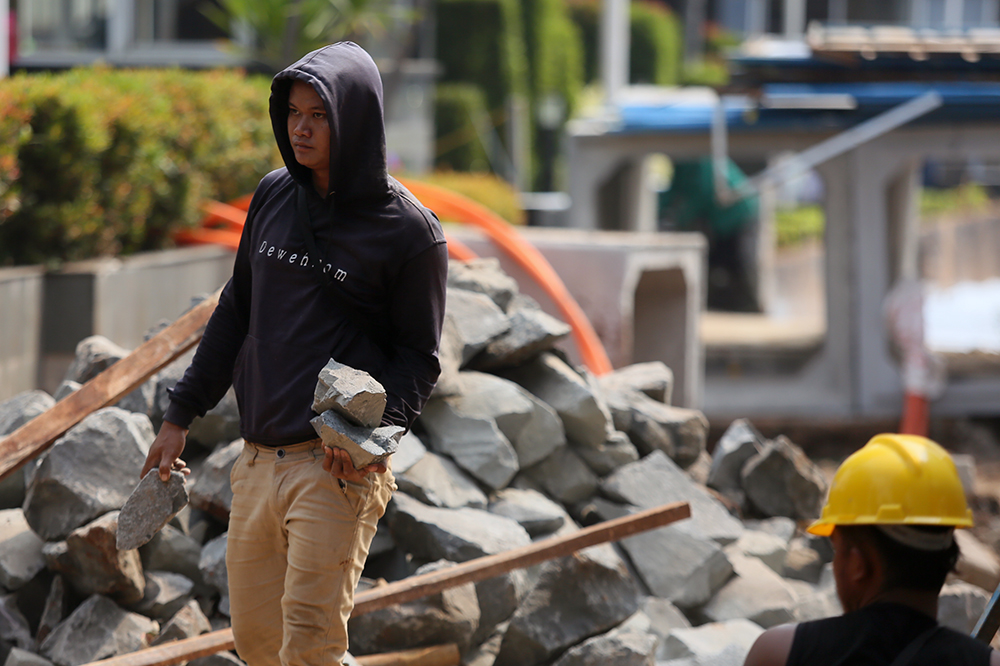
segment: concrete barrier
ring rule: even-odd
[[[41,334],[41,355],[38,376],[39,387],[50,392],[57,388],[74,354],[76,344],[88,335],[102,335],[127,348],[134,348],[143,342],[144,333],[161,319],[173,320],[189,307],[193,295],[213,292],[225,283],[231,275],[235,253],[215,246],[204,246],[146,253],[120,258],[107,258],[69,263],[45,276],[45,290]]]
[[[591,321],[616,368],[636,362],[659,360],[670,366],[675,375],[674,404],[697,408],[701,405],[704,368],[699,333],[699,315],[704,306],[705,294],[704,276],[707,247],[703,235],[695,233],[641,233],[550,228],[522,228],[521,232],[548,260]],[[449,227],[447,232],[481,255],[498,257],[504,270],[517,280],[523,292],[535,298],[548,313],[559,316],[554,304],[523,270],[474,230]]]
[[[39,266],[0,269],[0,402],[19,393],[36,387],[40,339],[44,270]]]

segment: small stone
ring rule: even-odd
[[[357,427],[377,428],[380,424],[387,401],[385,388],[366,372],[339,363],[332,358],[320,372],[314,395],[313,409],[318,415],[331,409]]]
[[[212,627],[197,601],[192,598],[164,624],[155,639],[151,642],[152,646],[193,637],[211,631]]]
[[[485,509],[487,505],[487,497],[470,477],[448,458],[429,452],[417,463],[412,465],[406,472],[395,474],[398,489],[431,506],[447,508],[469,507],[479,509]]]
[[[145,544],[187,504],[188,500],[184,475],[173,470],[166,484],[159,478],[159,470],[154,468],[148,472],[136,487],[119,513],[117,535],[117,550],[133,550]]]
[[[554,532],[561,528],[567,519],[565,511],[562,507],[535,490],[508,488],[497,492],[489,506],[489,512],[516,520],[533,538]]]
[[[45,559],[42,553],[44,543],[29,527],[20,508],[0,511],[0,587],[12,591],[20,589],[45,567]]]
[[[167,620],[180,610],[192,597],[194,584],[186,577],[176,573],[159,571],[149,571],[144,574],[146,583],[143,599],[129,608],[155,620]]]
[[[393,425],[374,428],[353,425],[334,410],[328,410],[310,421],[314,429],[323,441],[325,446],[339,448],[348,452],[355,468],[359,469],[382,462],[398,449],[398,439],[404,434],[405,428]]]
[[[227,521],[232,507],[233,494],[230,482],[230,476],[233,466],[244,449],[244,440],[236,439],[229,443],[220,445],[204,460],[193,475],[195,479],[190,492],[190,501],[192,506],[205,512],[221,521]]]

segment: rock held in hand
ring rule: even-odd
[[[372,428],[379,426],[387,400],[384,387],[366,372],[342,364],[331,358],[326,366],[320,371],[314,395],[313,410],[319,414],[332,409],[354,425]]]
[[[154,468],[147,473],[134,490],[119,514],[116,544],[119,551],[133,550],[145,544],[188,503],[188,494],[185,486],[183,473],[172,471],[166,484],[159,477],[158,470]]]
[[[404,428],[397,426],[386,426],[374,428],[353,425],[334,410],[328,410],[311,420],[312,425],[326,446],[339,448],[347,451],[351,457],[354,467],[359,470],[369,465],[378,463],[383,461],[398,448],[398,441],[404,432]]]

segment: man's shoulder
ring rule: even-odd
[[[383,213],[391,220],[393,226],[408,239],[407,244],[414,249],[425,249],[432,245],[445,243],[444,235],[440,222],[434,213],[419,202],[414,195],[395,179],[390,178],[391,203]]]
[[[283,189],[292,185],[294,182],[291,175],[286,167],[281,167],[270,172],[263,177],[259,183],[256,191],[258,194],[267,195],[278,189]]]

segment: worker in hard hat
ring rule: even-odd
[[[820,666],[831,665],[940,666],[1000,666],[1000,654],[971,637],[937,624],[937,599],[948,573],[953,569],[959,554],[953,530],[971,527],[972,521],[958,473],[947,451],[929,439],[908,435],[883,434],[875,437],[846,460],[836,472],[822,516],[807,529],[812,534],[831,537],[834,549],[833,572],[844,615],[815,621],[772,627],[757,639],[746,658],[745,666]]]

